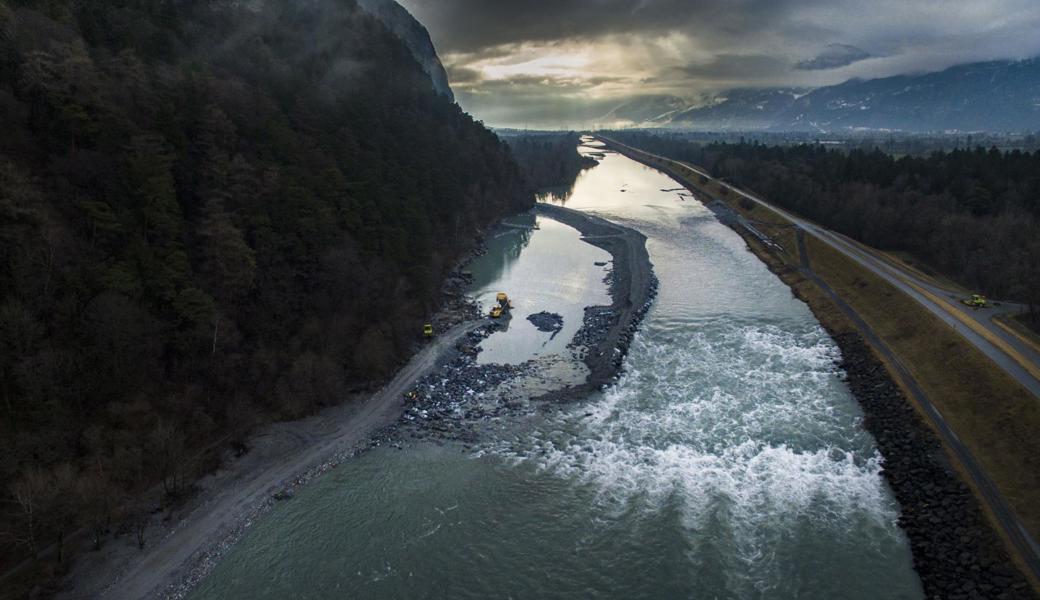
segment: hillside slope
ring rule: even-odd
[[[202,448],[239,439],[252,422],[294,416],[344,399],[348,391],[383,378],[409,353],[423,321],[438,303],[440,281],[479,230],[502,215],[530,206],[534,199],[505,144],[432,88],[410,50],[376,19],[348,0],[268,0],[246,3],[25,0],[0,6],[0,245],[0,469],[0,566],[31,555],[79,526],[105,528],[133,516],[133,495],[158,483],[174,498],[193,480]]]
[[[774,125],[806,90],[796,89],[743,89],[729,91],[711,98],[707,104],[676,113],[670,120],[673,125],[682,126],[703,126],[723,130],[748,130],[768,128]]]

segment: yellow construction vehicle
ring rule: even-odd
[[[505,312],[512,308],[512,304],[505,292],[498,292],[496,295],[496,304],[490,309],[490,316],[493,318],[498,318],[502,316],[504,312]]]
[[[424,337],[429,338],[433,337],[434,332],[432,324],[425,324],[423,327],[423,333]]]
[[[988,301],[983,295],[974,294],[969,298],[961,300],[964,304],[973,308],[986,308],[988,305]]]

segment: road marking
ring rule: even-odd
[[[999,317],[1005,315],[1010,317],[1010,313],[1000,313],[990,318],[990,321],[1010,335],[1012,335],[1022,343],[1026,345],[1036,352],[1040,353],[1040,345],[1038,345],[1032,340],[1028,338],[998,318]]]
[[[1040,370],[1035,363],[1020,353],[1004,340],[987,329],[947,300],[926,289],[898,268],[882,263],[878,267],[926,298],[946,313],[952,316],[1006,355],[1019,365],[1036,380],[1040,382]],[[831,246],[845,246],[847,255],[856,254],[865,262],[878,261],[872,254],[860,249],[858,241],[855,246],[844,241],[844,237],[820,227],[819,232],[833,239]],[[809,231],[826,243],[816,231]]]
[[[930,300],[991,344],[1006,354],[1028,372],[1031,376],[1040,381],[1040,369],[1035,364],[1012,347],[1005,341],[956,308],[951,306],[947,301],[939,297],[915,283],[895,275],[893,275]]]

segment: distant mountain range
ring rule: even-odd
[[[809,93],[810,89],[781,89],[742,89],[732,90],[709,98],[706,103],[677,112],[668,122],[674,125],[688,127],[696,127],[702,123],[707,128],[734,130],[753,130],[770,128],[782,119],[785,112],[789,109],[802,97]]]
[[[809,90],[787,89],[741,89],[687,101],[671,97],[644,98],[616,108],[605,119],[624,120],[649,126],[670,126],[695,129],[800,131],[895,130],[915,132],[957,131],[1040,131],[1040,58],[1018,61],[996,61],[955,66],[942,71],[918,75],[904,75],[868,80],[850,80],[840,84]]]

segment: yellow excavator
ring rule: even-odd
[[[988,301],[983,295],[974,294],[969,298],[963,299],[962,302],[966,305],[973,308],[986,308],[988,305]]]
[[[499,318],[507,311],[512,308],[512,304],[505,292],[499,292],[496,296],[496,304],[491,309],[489,315],[493,318]]]

